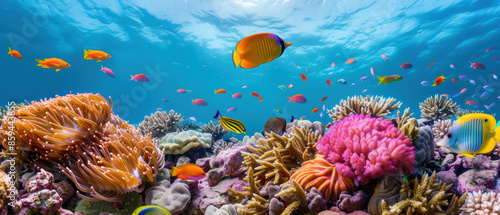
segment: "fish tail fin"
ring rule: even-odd
[[[500,127],[500,121],[498,121],[493,131],[494,131],[493,138],[496,142],[500,142],[500,130],[497,129]]]
[[[241,54],[233,50],[233,62],[235,66],[235,68],[237,68],[239,64],[240,64],[242,60],[241,58]]]
[[[474,67],[472,66],[473,64],[470,60],[469,62],[471,65],[469,68],[470,68]]]
[[[101,70],[105,69],[104,68],[101,64]]]
[[[190,90],[186,90],[186,92],[192,93],[192,91]]]
[[[178,168],[177,168],[174,166],[172,166],[171,171],[171,175],[173,176],[177,176],[178,174]]]
[[[134,80],[134,76],[130,74],[128,74],[132,77],[131,78],[130,80]]]
[[[259,101],[262,102],[263,100],[259,95]]]
[[[9,51],[7,54],[11,54],[12,51],[10,47],[8,47]]]
[[[377,85],[381,84],[383,81],[381,77],[377,75],[378,80],[379,78],[379,83]]]
[[[88,55],[88,51],[85,49],[84,50],[84,59],[87,59]]]
[[[292,115],[291,116],[291,121],[289,122],[293,122],[296,118]]]
[[[216,119],[220,119],[222,117],[218,109],[217,112],[215,116],[213,117]]]
[[[60,69],[56,69],[56,72],[60,71]]]
[[[434,83],[434,84],[430,86],[438,86]]]
[[[35,66],[39,66],[43,67],[43,61],[38,59],[34,59],[39,63]]]

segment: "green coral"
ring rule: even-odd
[[[99,201],[95,202],[82,199],[75,208],[75,212],[79,212],[86,215],[98,215],[102,212],[104,212],[116,215],[128,215],[132,214],[134,210],[142,205],[143,200],[139,193],[132,192],[126,194],[124,198],[121,202],[121,207],[113,207],[114,202]]]

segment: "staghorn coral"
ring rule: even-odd
[[[445,215],[451,215],[458,214],[460,208],[466,198],[467,194],[462,195],[459,200],[455,195],[446,192],[450,189],[451,185],[447,185],[442,182],[437,183],[435,180],[435,172],[429,177],[426,173],[422,178],[420,184],[418,179],[414,179],[408,183],[404,180],[401,189],[399,202],[389,207],[383,199],[381,203],[382,211],[382,215],[397,215],[405,213],[408,214],[429,214],[436,215],[440,214]],[[447,198],[453,195],[451,202],[448,203]],[[448,207],[445,212],[442,208],[443,205]]]
[[[260,192],[256,184],[253,176],[255,171],[250,167],[246,176],[244,180],[248,182],[248,187],[243,187],[243,191],[239,191],[228,187],[229,194],[239,200],[247,199],[249,200],[246,205],[242,208],[238,209],[238,212],[245,214],[262,214],[266,213],[270,203],[268,199],[264,198],[259,194]]]
[[[434,142],[436,143],[438,142],[449,132],[452,125],[452,123],[451,119],[447,119],[445,120],[440,120],[436,121],[432,127],[432,131],[434,135]]]
[[[302,167],[297,170],[290,178],[293,179],[302,186],[303,189],[309,191],[313,188],[317,188],[319,192],[321,192],[324,199],[334,201],[338,200],[340,193],[344,191],[354,192],[354,182],[349,178],[343,177],[336,169],[334,165],[330,163],[321,155],[316,155],[316,158],[313,160],[307,161],[302,164]]]
[[[466,215],[485,214],[500,214],[500,193],[490,192],[485,192],[481,191],[477,192],[473,192],[468,194],[466,201],[462,208],[462,214]]]
[[[59,169],[71,180],[73,181],[79,190],[85,193],[89,193],[92,197],[87,196],[77,193],[80,197],[90,200],[121,201],[126,193],[134,191],[141,192],[144,185],[143,181],[152,181],[157,172],[164,164],[163,155],[158,149],[156,143],[152,141],[150,136],[142,136],[139,130],[124,122],[118,117],[111,114],[111,107],[107,100],[98,94],[70,94],[66,96],[43,100],[39,102],[33,102],[29,105],[16,108],[16,122],[14,135],[18,141],[17,148],[21,152],[29,152],[24,156],[19,156],[22,160],[31,162],[36,167],[54,171]],[[0,138],[4,147],[8,147],[7,138],[10,134],[6,128],[1,128],[0,133]]]
[[[368,115],[351,115],[329,127],[330,131],[317,143],[316,147],[321,154],[325,155],[325,159],[334,164],[338,171],[345,177],[353,179],[356,184],[366,185],[370,180],[392,173],[400,171],[407,172],[413,171],[415,160],[415,152],[411,142],[407,137],[390,122],[381,118],[373,118]]]
[[[442,119],[441,120],[452,117],[457,113],[458,109],[457,104],[447,97],[442,95],[440,96],[436,94],[434,97],[430,97],[426,99],[423,103],[420,103],[421,117],[434,121]]]
[[[401,115],[399,110],[398,109],[397,116],[397,128],[403,132],[403,134],[404,134],[410,138],[410,140],[414,141],[418,138],[419,126],[417,120],[417,119],[410,117],[414,114],[413,113],[409,114],[409,108],[406,108],[402,116]]]
[[[193,148],[201,147],[206,148],[210,148],[211,143],[212,139],[210,134],[205,133],[201,133],[193,130],[189,130],[187,131],[168,133],[161,139],[159,143],[159,147],[163,150],[165,154],[183,154]]]
[[[297,210],[298,210],[301,205],[307,205],[307,196],[305,192],[302,188],[295,180],[291,179],[289,184],[285,184],[287,185],[283,186],[281,192],[277,193],[274,197],[281,197],[281,199],[288,203],[287,206],[282,213],[283,214],[293,214],[291,213]]]
[[[328,110],[329,116],[335,121],[339,121],[345,117],[349,116],[351,114],[362,114],[364,115],[369,114],[373,117],[384,117],[394,110],[400,108],[401,102],[394,103],[397,101],[393,98],[387,98],[376,96],[375,97],[366,95],[368,96],[364,97],[360,96],[348,97],[346,102],[346,100],[341,100],[339,105],[336,105],[332,110]]]
[[[266,139],[260,139],[256,145],[248,145],[247,147],[252,153],[242,152],[245,160],[243,163],[246,166],[245,171],[251,168],[255,170],[253,176],[255,181],[259,181],[259,186],[261,187],[265,185],[268,181],[272,180],[275,185],[280,185],[288,181],[291,175],[290,171],[299,168],[302,162],[313,159],[316,152],[315,144],[320,138],[319,132],[313,132],[306,128],[300,128],[294,127],[292,133],[281,136],[274,133],[266,134]]]
[[[224,128],[222,124],[212,121],[210,121],[207,125],[203,126],[202,127],[202,132],[205,133],[209,133],[212,135],[212,139],[215,141],[220,139],[231,131],[225,128]]]
[[[157,111],[149,116],[145,116],[144,120],[140,123],[138,127],[143,135],[147,135],[150,133],[152,134],[152,138],[162,138],[168,132],[175,132],[179,128],[177,124],[181,118],[181,114],[177,114],[174,110],[170,110],[168,114],[166,111]]]

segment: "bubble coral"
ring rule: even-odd
[[[34,166],[52,171],[61,170],[69,179],[73,181],[79,190],[85,193],[89,193],[92,197],[77,193],[80,197],[90,200],[121,201],[126,193],[132,191],[141,192],[144,185],[143,181],[152,181],[157,172],[164,164],[163,154],[158,150],[157,145],[149,136],[142,136],[139,130],[123,121],[118,117],[111,114],[111,106],[105,98],[98,94],[70,94],[66,96],[47,99],[21,107],[17,107],[15,113],[16,120],[13,135],[7,128],[0,128],[0,138],[4,147],[8,148],[7,137],[14,135],[17,140],[17,150],[30,152],[22,160],[31,162]]]
[[[389,121],[379,118],[373,118],[369,115],[351,115],[329,127],[330,131],[318,142],[316,147],[321,154],[325,155],[325,159],[334,164],[338,171],[345,177],[353,179],[355,183],[367,184],[370,180],[381,177],[387,174],[394,173],[399,171],[408,172],[414,170],[415,156],[414,148],[408,138]]]
[[[149,116],[145,116],[144,120],[140,123],[138,127],[143,135],[147,135],[152,132],[152,138],[161,138],[168,132],[173,132],[177,131],[178,127],[177,123],[178,123],[181,118],[181,114],[177,114],[174,110],[170,110],[168,114],[166,111],[157,111]]]
[[[452,101],[452,99],[442,95],[441,96],[436,94],[434,97],[431,96],[422,103],[420,103],[421,117],[424,118],[435,121],[436,120],[449,118],[455,115],[458,111],[458,107],[456,103]]]
[[[362,114],[364,115],[369,114],[373,117],[383,117],[387,115],[392,111],[397,109],[401,107],[401,102],[394,103],[397,101],[393,98],[387,98],[376,96],[375,97],[366,95],[366,97],[359,96],[349,97],[345,100],[341,100],[339,105],[336,105],[332,110],[328,110],[329,116],[335,121],[339,121],[345,117],[349,116],[351,114]]]
[[[322,195],[323,199],[337,201],[341,192],[344,191],[354,192],[354,182],[349,178],[342,176],[336,169],[334,165],[330,163],[326,160],[321,155],[317,155],[314,160],[307,161],[302,164],[302,167],[297,170],[290,178],[297,181],[297,183],[301,185],[303,189],[309,191],[313,188],[317,188]]]

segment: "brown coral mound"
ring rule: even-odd
[[[383,199],[381,203],[382,211],[382,215],[416,214],[429,215],[451,215],[458,214],[461,206],[465,201],[467,194],[462,195],[459,200],[454,194],[446,193],[451,187],[453,185],[447,185],[442,182],[436,183],[435,172],[429,177],[426,173],[422,178],[420,184],[418,179],[413,180],[408,183],[404,180],[401,189],[399,202],[389,207]],[[451,202],[449,204],[447,198],[453,195]],[[449,206],[445,212],[442,208],[442,206]]]
[[[375,97],[366,95],[368,96],[364,97],[360,96],[348,97],[346,102],[346,100],[341,100],[339,104],[335,106],[332,110],[328,110],[329,115],[334,121],[338,121],[347,116],[351,114],[361,114],[365,115],[369,114],[372,117],[381,118],[386,116],[392,111],[397,109],[401,107],[401,102],[394,103],[397,101],[393,98],[387,98],[376,96]]]
[[[152,132],[152,138],[162,138],[168,132],[173,132],[177,131],[178,127],[177,123],[178,123],[181,118],[181,114],[177,114],[174,110],[170,110],[169,113],[162,111],[158,111],[153,114],[149,116],[145,116],[144,120],[140,123],[138,127],[143,135],[147,135]]]
[[[442,120],[454,116],[458,111],[458,107],[456,103],[446,96],[441,95],[441,96],[436,94],[434,97],[430,97],[426,99],[423,103],[420,103],[421,117],[424,118],[435,121],[436,120]]]
[[[152,181],[157,172],[164,165],[163,154],[157,149],[157,144],[152,141],[150,136],[142,136],[139,130],[124,122],[118,117],[111,114],[111,107],[107,100],[98,94],[71,94],[63,97],[59,97],[39,102],[33,102],[29,105],[16,109],[15,137],[18,141],[18,151],[28,151],[29,157],[22,158],[32,162],[33,165],[54,171],[58,168],[75,183],[82,192],[89,193],[92,197],[78,194],[82,197],[90,200],[121,201],[126,193],[133,191],[141,192],[144,185],[143,181]],[[9,135],[8,129],[2,128],[0,132],[0,137],[4,147],[8,147],[6,139]]]
[[[344,177],[336,170],[335,166],[324,159],[322,155],[317,155],[315,159],[303,163],[301,168],[298,169],[291,177],[306,190],[309,191],[315,186],[322,195],[323,199],[337,201],[341,192],[344,191],[354,192],[354,182],[349,178]]]

